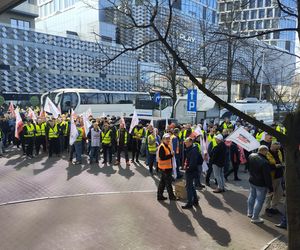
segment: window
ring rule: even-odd
[[[248,28],[249,30],[253,30],[254,28],[254,21],[249,21],[248,24]]]
[[[234,10],[239,10],[240,8],[240,2],[239,1],[235,1],[234,4]]]
[[[257,8],[263,7],[263,0],[257,0]]]
[[[123,94],[119,94],[119,93],[117,94],[112,94],[112,104],[126,104],[127,102],[125,98],[125,95]]]
[[[219,11],[221,12],[225,11],[225,3],[219,3]]]
[[[228,11],[231,11],[233,6],[232,3],[233,2],[229,2],[228,1],[227,6],[226,10]]]
[[[271,0],[265,0],[265,7],[270,7],[271,5]]]
[[[129,103],[135,103],[136,98],[136,94],[126,94],[126,99],[128,102]]]
[[[235,18],[235,20],[239,21],[240,19],[241,21],[241,11],[236,11]]]
[[[259,12],[259,18],[264,18],[265,12],[265,10],[264,9],[260,9]]]
[[[12,19],[11,20],[11,26],[15,28],[18,28],[28,30],[30,27],[30,22],[22,20]]]
[[[273,17],[273,9],[272,8],[268,8],[267,11],[267,17]]]
[[[212,23],[216,23],[216,11],[212,11]]]
[[[241,8],[244,9],[246,9],[248,6],[248,2],[249,4],[248,0],[242,0],[241,4]]]
[[[220,21],[222,22],[226,22],[226,14],[225,13],[221,13]]]
[[[263,25],[262,20],[258,20],[257,22],[256,20],[256,29],[262,29]]]
[[[243,20],[248,20],[249,18],[249,11],[244,11],[243,14]]]
[[[252,10],[251,13],[251,19],[256,19],[257,17],[257,10]]]
[[[272,20],[272,28],[278,28],[278,20]]]
[[[279,39],[280,35],[280,32],[274,32],[273,35],[273,39]]]
[[[206,15],[207,17],[206,13],[207,15],[207,8],[205,7],[203,7],[203,19],[206,20]]]
[[[281,10],[278,8],[276,8],[275,11],[275,17],[281,17]]]
[[[255,0],[249,0],[249,8],[255,8]]]
[[[248,23],[244,22],[241,22],[241,29],[242,31],[246,30],[246,24]]]
[[[97,104],[98,102],[98,97],[97,93],[80,93],[81,104]]]
[[[269,33],[267,34],[265,34],[265,39],[268,40],[271,38],[271,34]]]
[[[277,41],[271,41],[271,45],[276,46],[277,46]]]
[[[264,29],[269,29],[271,25],[271,24],[270,20],[264,20]]]
[[[64,93],[63,95],[63,99],[61,103],[61,111],[64,113],[68,112],[71,109],[75,109],[77,107],[78,103],[78,97],[76,93]]]
[[[291,50],[291,42],[289,41],[285,41],[285,49],[289,51]]]

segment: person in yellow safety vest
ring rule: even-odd
[[[37,124],[35,124],[35,145],[36,155],[38,155],[40,150],[41,144],[43,148],[43,152],[46,152],[46,142],[45,131],[46,125],[47,124],[43,123],[41,118],[38,118],[37,120]]]
[[[103,130],[101,134],[102,147],[103,151],[103,159],[104,159],[102,163],[105,164],[107,164],[107,153],[109,157],[109,164],[113,163],[112,162],[112,138],[113,134],[111,129],[110,128],[109,124],[106,122],[104,125]]]
[[[143,126],[141,122],[139,122],[139,124],[133,129],[132,140],[132,162],[134,162],[136,160],[137,163],[139,163],[139,157],[141,146],[142,140],[144,136],[145,132]]]
[[[62,135],[61,140],[62,138],[61,145],[61,152],[67,149],[69,144],[69,136],[70,132],[69,125],[69,121],[67,119],[66,115],[62,114],[64,115],[61,115],[61,119],[62,119],[59,125]]]
[[[215,148],[217,146],[217,142],[215,138],[216,133],[216,129],[213,127],[211,127],[209,132],[207,136],[208,146],[208,155],[211,156],[211,153],[214,147]],[[208,165],[208,169],[206,175],[206,185],[209,186],[210,186],[210,177],[213,170],[212,165],[209,161]]]
[[[173,192],[172,183],[172,170],[173,166],[172,163],[172,159],[175,153],[172,151],[170,146],[171,138],[169,134],[164,134],[162,140],[162,142],[158,148],[158,152],[157,156],[158,162],[158,168],[161,174],[160,177],[157,194],[157,200],[160,201],[168,199],[162,195],[166,187],[169,197],[170,200],[176,200],[176,197]]]
[[[145,134],[145,138],[149,138],[147,137],[153,132],[153,128],[154,129],[152,124],[148,124]],[[146,162],[145,160],[146,166],[149,166],[149,157],[148,144],[148,140],[146,139]]]
[[[173,150],[175,154],[176,165],[177,179],[179,179],[183,177],[183,176],[180,171],[181,160],[180,149],[180,141],[179,136],[180,130],[177,128],[176,127],[173,131],[173,134],[171,135],[171,139]]]
[[[202,171],[202,164],[200,165],[199,163],[198,168],[198,178],[195,179],[195,185],[196,189],[201,189],[205,187],[206,186],[201,183]],[[200,144],[201,136],[203,135],[199,135],[196,139],[195,138],[194,145],[196,145],[198,150],[202,157],[202,153],[201,142]]]
[[[265,132],[260,129],[257,130],[259,131],[255,134],[257,135],[255,136],[257,141],[260,142],[262,139],[264,133]]]
[[[81,164],[82,162],[82,153],[83,141],[84,131],[81,125],[81,123],[80,118],[77,118],[75,124],[76,124],[77,132],[78,130],[78,135],[73,145],[74,147],[74,151],[72,149],[71,151],[71,155],[70,159],[74,158],[73,157],[73,153],[75,151],[75,154],[76,160],[75,164]]]
[[[283,158],[282,154],[280,150],[280,143],[278,142],[273,142],[271,145],[270,149],[266,156],[269,162],[269,164],[271,171],[272,181],[273,191],[273,195],[266,198],[266,212],[269,214],[277,214],[279,213],[278,206],[283,196],[283,191],[281,183],[284,175],[284,167]]]
[[[280,124],[279,123],[276,127],[276,131],[277,131],[285,135],[286,133],[286,128]]]
[[[46,127],[46,135],[48,142],[48,156],[51,157],[54,152],[58,157],[59,155],[59,140],[58,142],[59,133],[58,128],[55,117],[54,119],[53,117],[49,122]]]
[[[23,136],[25,141],[26,155],[29,158],[33,158],[33,149],[35,134],[35,128],[31,119],[30,119],[28,120],[27,120],[25,125],[23,128]]]
[[[233,129],[233,125],[230,121],[228,117],[226,117],[224,121],[221,125],[222,130],[225,129],[231,129],[232,130]]]
[[[116,132],[117,150],[117,162],[114,164],[119,165],[120,165],[120,162],[121,152],[124,151],[126,163],[127,168],[128,167],[130,166],[128,152],[128,143],[129,135],[128,131],[127,131],[124,123],[120,123],[119,129]]]
[[[150,135],[148,135],[147,140],[148,151],[149,167],[149,171],[152,176],[153,174],[153,166],[157,165],[156,164],[156,158],[157,148],[159,144],[159,139],[158,132],[155,127],[154,129],[153,128]],[[157,171],[157,166],[156,168],[156,173]]]

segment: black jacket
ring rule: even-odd
[[[187,148],[186,149],[186,171],[187,173],[196,172],[198,171],[198,166],[203,164],[203,159],[201,153],[200,153],[198,148],[197,145],[192,145],[191,147]]]
[[[210,163],[213,164],[217,165],[219,167],[224,167],[226,162],[226,155],[227,149],[225,143],[223,141],[218,144],[218,145],[214,147],[211,153],[211,156]]]
[[[270,166],[267,159],[264,155],[257,153],[252,153],[249,157],[248,161],[249,163],[249,175],[250,173],[249,182],[252,184],[256,186],[263,187],[267,187],[271,193],[272,191],[273,193],[272,180],[271,175]]]
[[[236,143],[232,142],[231,146],[230,147],[230,156],[232,164],[237,165],[241,164],[240,163],[240,152]]]

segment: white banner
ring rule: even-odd
[[[129,133],[131,133],[135,126],[138,125],[139,121],[139,120],[137,116],[136,111],[134,111],[131,122],[130,126]]]
[[[45,111],[52,114],[54,118],[58,118],[59,114],[61,114],[60,110],[56,107],[54,103],[51,101],[49,97],[47,97],[45,103],[44,107],[44,111]]]
[[[72,108],[70,123],[70,137],[69,144],[72,145],[73,145],[77,138],[79,134],[78,130],[77,129],[76,125],[73,118],[73,110]]]
[[[241,126],[227,137],[226,140],[235,142],[235,143],[243,148],[249,152],[259,148],[260,144],[252,135]]]

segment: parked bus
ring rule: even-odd
[[[89,89],[70,88],[66,89],[59,89],[46,93],[41,96],[41,103],[43,107],[47,96],[53,101],[55,105],[59,107],[62,113],[66,113],[73,109],[76,113],[81,114],[90,108],[95,117],[100,117],[103,113],[106,115],[113,115],[118,116],[122,115],[127,116],[131,116],[136,109],[138,116],[152,116],[153,114],[154,104],[149,93],[143,92],[131,92],[109,91],[102,91],[95,89]]]

